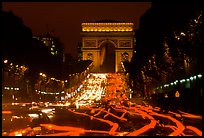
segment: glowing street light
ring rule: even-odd
[[[167,98],[168,98],[168,95],[166,93],[164,97]]]
[[[193,77],[190,77],[190,80],[193,80]]]
[[[8,63],[8,60],[4,60],[4,63]]]
[[[200,74],[196,76],[199,78],[202,78],[202,75]]]
[[[175,97],[179,98],[177,97],[180,97],[180,93],[177,91],[176,90]]]
[[[184,36],[185,36],[185,33],[181,32],[181,35]]]

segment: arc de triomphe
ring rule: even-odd
[[[82,38],[82,54],[83,60],[92,60],[93,62],[94,68],[93,66],[92,72],[121,72],[121,61],[127,60],[130,61],[133,54],[134,33],[133,29],[134,25],[133,23],[119,23],[113,22],[103,23],[99,22],[101,23],[82,23],[82,33],[81,31]]]

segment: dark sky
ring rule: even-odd
[[[139,20],[141,15],[145,13],[146,10],[150,8],[152,2],[3,2],[2,7],[4,11],[9,11],[9,10],[13,11],[15,15],[21,17],[25,25],[31,28],[33,35],[45,34],[47,30],[46,24],[48,24],[48,30],[55,30],[54,35],[60,37],[60,41],[64,44],[65,49],[65,53],[71,53],[74,58],[78,57],[77,56],[77,43],[82,40],[80,35],[81,29],[81,23],[86,22],[94,22],[100,20],[115,20],[125,22],[130,22],[134,23],[136,29],[140,28],[139,27]]]

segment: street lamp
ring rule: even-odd
[[[180,93],[177,91],[176,90],[175,97],[179,98],[177,97],[180,97]]]
[[[4,60],[4,63],[8,63],[8,60]]]

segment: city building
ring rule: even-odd
[[[33,38],[37,38],[35,39],[39,40],[44,43],[45,46],[49,47],[49,51],[51,55],[52,53],[52,55],[57,57],[61,60],[63,60],[63,56],[64,56],[63,52],[64,48],[62,43],[60,41],[58,37],[51,36],[48,32],[46,35],[33,36]]]

